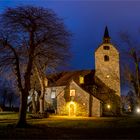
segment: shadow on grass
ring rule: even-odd
[[[34,125],[30,125],[30,124],[25,128],[17,128],[13,127],[15,126],[13,123],[12,125],[8,125],[7,128],[2,130],[2,131],[6,130],[6,134],[5,131],[2,136],[0,132],[0,137],[3,138],[3,137],[7,139],[46,139],[138,139],[140,138],[139,129],[127,128],[91,128],[74,128],[52,127],[48,127],[45,125],[38,125],[40,126]],[[0,130],[1,132],[1,128]]]
[[[137,117],[131,118],[127,117],[119,118],[71,118],[73,119],[67,118],[53,117],[51,118],[52,117],[45,119],[27,119],[28,125],[24,128],[16,128],[16,119],[9,120],[9,123],[5,121],[5,125],[0,125],[0,138],[3,139],[54,139],[140,139],[140,132],[139,134],[140,126],[140,118],[135,118]]]

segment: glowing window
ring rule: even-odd
[[[70,96],[75,96],[75,90],[73,89],[71,90],[70,91]]]
[[[108,46],[103,46],[104,50],[109,50],[111,48]]]
[[[54,99],[56,95],[56,91],[54,90],[52,90],[51,94],[51,98]]]
[[[104,57],[104,61],[109,61],[109,56],[105,55]]]
[[[79,82],[80,84],[84,84],[84,77],[83,76],[79,76]]]

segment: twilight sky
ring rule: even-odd
[[[94,51],[102,41],[105,26],[107,25],[109,29],[110,36],[112,37],[112,41],[116,42],[117,40],[119,30],[120,31],[127,30],[133,32],[137,32],[140,28],[140,1],[122,0],[0,0],[0,12],[2,12],[5,8],[9,7],[13,7],[21,5],[30,5],[41,6],[49,8],[55,11],[59,17],[63,18],[66,25],[69,30],[73,33],[72,46],[71,51],[73,55],[71,59],[70,64],[68,69],[74,69],[72,70],[81,69],[93,69],[94,67]],[[120,46],[118,47],[122,47],[124,46]]]

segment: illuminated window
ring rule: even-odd
[[[51,94],[51,98],[54,99],[56,95],[56,91],[54,90],[52,90]]]
[[[104,50],[109,50],[111,48],[108,46],[103,46]]]
[[[71,90],[70,91],[70,96],[75,96],[75,90],[73,89]]]
[[[109,56],[105,55],[104,57],[104,61],[109,61]]]
[[[84,84],[84,77],[83,76],[79,76],[79,82],[80,84]]]

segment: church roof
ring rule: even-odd
[[[49,86],[64,86],[68,84],[71,80],[74,80],[77,84],[79,81],[79,76],[83,76],[85,80],[85,83],[88,84],[93,84],[94,82],[94,77],[93,79],[95,72],[95,70],[79,70],[75,71],[70,71],[58,73],[51,75],[48,76],[49,82]]]
[[[113,97],[118,95],[115,95],[115,91],[112,89],[111,89],[102,82],[99,78],[95,76],[95,70],[78,70],[80,71],[75,71],[63,72],[51,75],[48,76],[48,82],[49,80],[48,84],[50,84],[47,86],[51,87],[64,86],[68,86],[71,81],[73,80],[75,82],[84,90],[95,97],[103,101],[107,101],[110,95],[111,97],[112,95],[112,99],[115,98]],[[84,78],[84,84],[80,84],[79,81],[79,76],[83,76]]]

